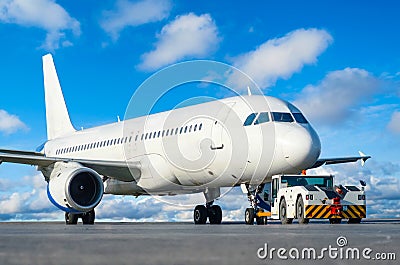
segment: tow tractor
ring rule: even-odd
[[[362,218],[366,218],[366,210],[365,181],[360,181],[361,187],[350,185],[343,186],[333,184],[334,175],[276,175],[272,177],[272,182],[252,187],[248,185],[242,185],[242,190],[247,192],[252,207],[246,209],[245,216],[245,224],[254,224],[254,218],[257,224],[267,224],[268,219],[280,220],[284,224],[291,224],[294,219],[298,219],[299,224],[307,224],[310,219],[329,219],[331,224],[336,224],[341,223],[342,219],[348,219],[348,223],[360,223]]]

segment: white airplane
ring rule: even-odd
[[[259,186],[270,181],[272,176],[278,174],[297,174],[303,170],[318,167],[325,164],[343,163],[368,160],[369,156],[362,155],[354,157],[319,159],[321,147],[319,137],[300,111],[290,103],[273,97],[254,95],[232,97],[132,119],[84,130],[75,130],[70,120],[53,61],[52,55],[48,54],[43,57],[43,63],[47,132],[48,140],[39,152],[0,149],[0,162],[7,162],[34,165],[42,172],[48,184],[47,192],[49,200],[65,213],[66,224],[76,224],[80,217],[84,224],[93,224],[95,220],[95,208],[100,202],[104,194],[129,195],[169,195],[199,193],[204,193],[206,204],[196,206],[194,210],[194,223],[199,224],[206,223],[207,219],[213,224],[221,224],[222,216],[221,208],[212,202],[221,196],[220,187],[241,186],[247,193],[252,206],[256,205],[255,196]]]

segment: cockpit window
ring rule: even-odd
[[[294,121],[293,118],[290,113],[276,112],[272,112],[272,117],[273,121],[282,122],[292,122]]]
[[[292,113],[294,117],[294,118],[298,123],[302,123],[304,124],[308,123],[308,122],[302,113]]]
[[[253,113],[249,115],[246,119],[243,125],[246,126],[248,126],[252,124],[258,113]]]
[[[255,125],[267,122],[270,120],[269,117],[269,116],[268,112],[261,112],[258,117],[254,123],[254,125]]]

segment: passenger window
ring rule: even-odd
[[[188,128],[189,127],[185,126],[184,133],[186,133]]]
[[[254,125],[255,125],[267,122],[270,120],[269,117],[269,116],[268,112],[261,112],[258,117],[254,123]]]
[[[195,124],[194,129],[194,133],[197,129],[197,124]]]
[[[199,131],[202,130],[202,122],[199,126]]]
[[[159,138],[161,134],[161,131],[158,131],[157,137]]]
[[[183,131],[183,127],[181,127],[180,129],[180,133],[181,135]]]
[[[190,133],[192,129],[192,125],[190,125],[189,130]]]
[[[258,113],[253,113],[249,115],[246,119],[243,125],[246,126],[248,126],[252,124]]]
[[[175,135],[179,134],[178,133],[179,128],[176,128],[175,131]]]
[[[136,135],[135,138],[135,143],[138,139],[138,135]]]
[[[305,117],[304,117],[302,113],[292,113],[296,122],[305,124],[308,123],[308,122]]]
[[[282,122],[292,122],[294,121],[290,113],[277,112],[273,112],[272,115],[272,117],[273,121]]]

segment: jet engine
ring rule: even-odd
[[[91,169],[83,166],[81,164],[73,162],[65,163],[59,162],[55,164],[50,176],[47,189],[47,194],[50,201],[60,209],[66,212],[87,212],[92,210],[98,205],[102,198],[104,190],[102,179],[98,173]]]

